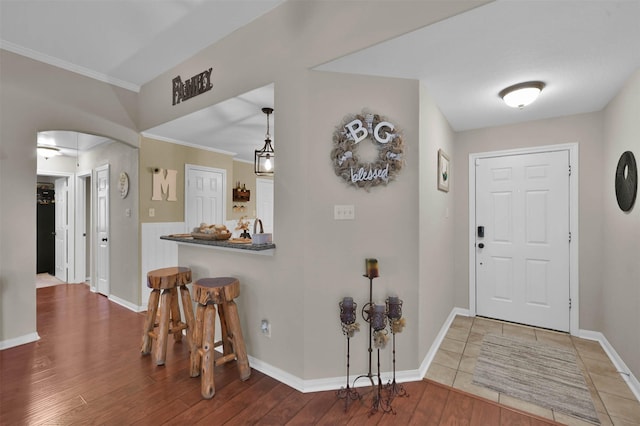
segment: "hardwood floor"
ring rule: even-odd
[[[152,357],[139,355],[144,316],[130,311],[89,290],[82,284],[65,284],[37,289],[37,327],[41,339],[37,342],[0,351],[0,425],[47,424],[65,425],[82,424],[151,424],[155,425],[216,424],[242,425],[253,424],[275,425],[398,424],[434,425],[553,425],[558,423],[526,414],[428,380],[403,384],[410,396],[395,398],[391,404],[397,414],[371,413],[371,388],[357,388],[364,398],[350,404],[348,411],[344,412],[344,400],[337,399],[334,392],[301,393],[253,369],[251,379],[244,382],[239,380],[235,362],[216,367],[216,393],[212,400],[202,400],[200,393],[200,379],[189,377],[189,352],[186,343],[169,342],[166,365],[162,367],[155,366]]]

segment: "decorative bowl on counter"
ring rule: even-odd
[[[230,239],[230,238],[232,234],[231,232],[223,233],[208,233],[192,232],[191,234],[194,238],[199,239],[212,240],[216,240],[221,241]]]

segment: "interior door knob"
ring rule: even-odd
[[[479,243],[478,246],[480,249],[484,248],[484,243]]]
[[[109,240],[106,238],[102,238],[103,243],[104,242],[107,242]]]

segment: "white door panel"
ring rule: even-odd
[[[476,308],[479,315],[559,330],[569,331],[569,155],[568,150],[521,155],[514,155],[480,159],[476,168],[476,226],[484,226],[484,237],[478,237],[476,243]]]
[[[225,197],[226,173],[224,170],[207,168],[197,166],[185,165],[185,172],[186,177],[185,181],[186,185],[185,219],[187,229],[190,233],[194,228],[199,227],[201,223],[212,224],[223,224],[225,221]]]
[[[96,244],[96,291],[104,295],[108,296],[110,292],[109,271],[110,264],[109,245],[109,166],[107,165],[96,169]]]
[[[273,180],[263,179],[256,179],[256,217],[261,219],[265,233],[273,233],[273,220],[274,198]]]
[[[68,230],[69,226],[68,205],[68,185],[67,178],[56,178],[54,186],[55,191],[54,195],[55,201],[55,275],[60,281],[68,282],[67,266],[68,262],[67,250],[68,252]]]

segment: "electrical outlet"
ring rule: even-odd
[[[355,209],[354,205],[334,205],[334,220],[355,220]]]
[[[155,208],[149,208],[149,217],[154,217],[155,215]]]
[[[265,319],[264,318],[261,322],[261,330],[262,334],[269,338],[271,337],[271,325],[269,321]]]

